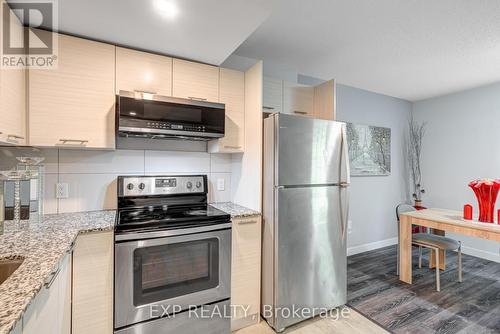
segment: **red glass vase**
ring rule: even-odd
[[[473,190],[477,198],[479,206],[479,221],[483,222],[494,223],[494,212],[495,204],[500,187],[500,180],[488,179],[478,179],[480,180],[475,180],[469,183],[469,187]]]

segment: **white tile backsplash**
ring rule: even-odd
[[[59,174],[59,183],[68,183],[69,187],[69,197],[66,199],[59,199],[59,213],[70,212],[90,211],[108,209],[116,209],[117,191],[117,183],[116,181],[118,174]]]
[[[46,214],[52,214],[58,212],[58,202],[56,198],[56,184],[58,181],[58,174],[46,174],[44,177],[44,205],[43,212]]]
[[[231,173],[212,173],[208,176],[209,190],[209,202],[226,202],[231,201]],[[224,179],[224,190],[222,191],[217,190],[217,179]]]
[[[134,150],[99,151],[98,151],[60,150],[59,157],[59,172],[62,173],[86,174],[93,173],[97,174],[104,173],[125,174],[144,173],[144,151]]]
[[[145,173],[150,175],[153,174],[170,174],[174,173],[191,174],[208,174],[210,171],[210,154],[205,152],[177,152],[169,151],[171,152],[159,151],[145,151]]]
[[[231,164],[232,160],[231,159],[231,155],[227,154],[211,154],[210,157],[210,172],[213,173],[231,173]]]
[[[223,154],[211,154],[203,152],[157,151],[131,150],[101,151],[86,151],[61,149],[1,148],[0,153],[0,167],[11,168],[16,165],[15,157],[25,155],[38,156],[43,155],[46,159],[44,163],[46,167],[45,186],[45,198],[44,209],[45,213],[89,211],[116,208],[116,179],[118,175],[171,175],[206,174],[208,178],[210,202],[231,201],[231,156]],[[56,199],[55,191],[57,182],[69,184],[69,199]],[[225,190],[217,191],[217,182],[218,178],[224,178]]]

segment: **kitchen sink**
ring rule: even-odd
[[[9,259],[0,259],[0,284],[1,284],[10,277],[23,262],[24,258],[20,257],[19,258]]]

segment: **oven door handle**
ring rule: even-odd
[[[205,226],[185,228],[180,229],[164,230],[162,231],[129,233],[125,234],[115,234],[115,241],[119,242],[122,241],[128,241],[137,240],[152,239],[156,238],[177,236],[184,235],[206,232],[218,230],[229,229],[233,225],[230,223],[226,223],[222,224],[217,224]]]

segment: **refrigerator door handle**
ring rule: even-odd
[[[339,189],[340,194],[339,195],[339,208],[341,224],[341,232],[342,240],[345,240],[349,216],[349,184],[345,183],[341,183]]]
[[[345,123],[344,125],[343,123],[341,132],[342,141],[341,145],[340,168],[340,184],[349,184],[350,182],[350,173],[349,156],[347,140],[347,136],[346,134],[347,132]]]

